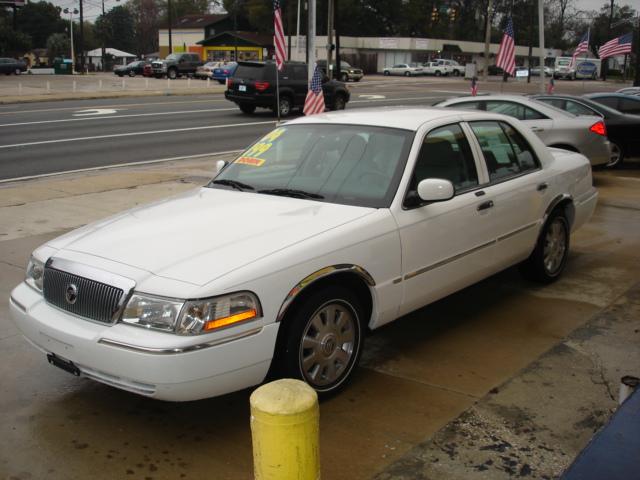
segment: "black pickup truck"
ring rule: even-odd
[[[224,98],[237,104],[242,112],[249,114],[253,113],[257,107],[270,109],[275,112],[277,107],[276,96],[276,65],[273,61],[261,62],[248,62],[239,62],[233,77],[228,80]],[[308,89],[308,83],[307,64],[300,62],[285,62],[284,68],[278,75],[280,117],[287,117],[294,108],[303,108]],[[330,110],[343,110],[350,98],[350,92],[342,82],[332,80],[321,83],[326,108]]]
[[[199,55],[194,53],[172,53],[163,60],[155,60],[152,64],[153,75],[157,78],[162,78],[165,76],[171,79],[177,78],[183,75],[194,75],[198,67],[203,65]]]

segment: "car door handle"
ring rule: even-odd
[[[494,206],[494,202],[492,200],[488,200],[488,201],[481,203],[477,208],[478,211],[480,211],[488,209],[493,207]]]
[[[545,182],[544,182],[537,185],[537,191],[543,191],[547,189],[548,188],[548,184]]]
[[[544,128],[538,127],[534,127],[536,126],[532,127],[531,126],[531,130],[534,132],[543,132],[544,130]]]

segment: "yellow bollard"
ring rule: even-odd
[[[320,480],[319,437],[319,411],[317,393],[303,381],[291,379],[281,379],[262,386],[255,390],[250,397],[252,440],[253,444],[254,474],[256,480]]]

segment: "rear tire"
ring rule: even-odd
[[[386,70],[382,73],[386,76],[389,76],[390,74],[390,72]]]
[[[279,104],[280,116],[282,118],[289,116],[291,112],[292,107],[292,103],[290,98],[286,96],[281,96],[279,100]]]
[[[403,74],[408,77],[412,74],[408,71],[407,71]]]
[[[16,68],[14,72],[15,75],[21,75],[22,71],[18,68]]]
[[[564,211],[560,208],[556,208],[551,213],[542,229],[535,247],[530,257],[520,265],[520,271],[527,278],[531,280],[546,284],[556,281],[561,275],[564,269],[568,255],[570,240],[570,229],[568,220]]]
[[[624,153],[621,147],[620,147],[615,143],[610,141],[611,147],[611,158],[609,162],[604,167],[612,169],[620,167],[623,162],[624,157]]]
[[[128,74],[130,78],[131,76],[132,78],[136,76],[136,75],[135,71],[131,70],[131,72],[130,70]]]
[[[332,110],[336,111],[339,110],[344,110],[346,106],[346,101],[344,96],[340,94],[337,94],[335,98],[332,106]]]
[[[460,72],[458,70],[454,70],[453,75],[453,76],[458,77],[460,76]]]
[[[362,325],[364,309],[356,295],[351,291],[339,286],[331,286],[310,294],[304,301],[293,306],[283,321],[282,335],[279,339],[274,358],[274,366],[278,377],[302,379],[321,395],[327,395],[336,392],[348,382],[359,360],[363,345],[363,332]]]
[[[440,77],[441,75],[441,73],[438,69],[435,73],[435,74],[436,77]]]
[[[174,80],[178,77],[178,74],[176,70],[176,69],[172,69],[174,68],[168,70],[167,75],[169,79]]]

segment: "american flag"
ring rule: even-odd
[[[571,62],[571,66],[575,65],[575,61],[578,55],[582,53],[585,53],[589,51],[589,40],[590,34],[589,29],[586,34],[584,34],[576,48],[573,54]]]
[[[282,70],[284,66],[285,56],[285,39],[283,27],[281,7],[280,4],[280,0],[274,0],[274,38],[276,66],[278,70]]]
[[[547,92],[548,94],[552,94],[554,93],[555,83],[553,76],[550,79],[549,84],[547,88]]]
[[[311,115],[324,112],[325,106],[322,85],[322,77],[320,71],[316,63],[314,67],[314,72],[304,104],[303,111],[304,115]]]
[[[473,76],[471,82],[471,95],[473,96],[477,96],[478,88],[477,76]]]
[[[496,61],[496,66],[501,68],[506,72],[513,76],[515,72],[515,47],[514,32],[512,18],[508,17],[507,23],[499,48]]]
[[[600,47],[598,51],[600,59],[608,58],[608,57],[630,53],[631,53],[632,49],[632,33],[629,33],[611,40]]]

